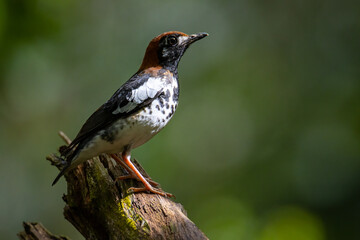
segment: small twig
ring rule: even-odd
[[[66,144],[70,145],[71,144],[71,140],[70,139],[64,132],[60,131],[58,133],[61,138],[63,139]]]

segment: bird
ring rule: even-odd
[[[53,186],[65,174],[85,161],[101,154],[109,154],[114,160],[128,171],[128,176],[119,177],[119,179],[134,178],[141,181],[145,187],[139,188],[129,188],[128,192],[148,192],[172,198],[173,195],[156,188],[157,183],[145,178],[138,170],[131,161],[131,150],[143,145],[163,129],[172,117],[178,105],[179,93],[178,68],[179,62],[183,55],[190,45],[209,35],[204,32],[189,35],[178,31],[170,31],[161,34],[152,39],[146,49],[142,63],[136,73],[127,81],[102,105],[87,119],[74,139],[62,152],[60,158],[64,161],[64,166],[53,182]],[[120,154],[120,158],[115,154]]]

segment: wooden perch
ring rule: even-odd
[[[64,211],[64,215],[67,220],[72,223],[81,234],[87,239],[182,239],[208,239],[188,217],[182,205],[174,202],[170,199],[156,194],[146,193],[132,193],[130,194],[126,191],[131,187],[141,187],[141,183],[133,179],[129,179],[120,181],[115,181],[118,176],[127,175],[126,170],[117,165],[114,160],[107,155],[100,155],[79,166],[64,176],[67,182],[67,195],[62,196],[66,204]],[[46,158],[54,165],[61,169],[61,160],[54,155],[52,155]],[[149,177],[139,163],[134,160],[134,164],[145,177]],[[25,238],[26,231],[19,234],[22,239],[50,239],[48,238]],[[64,238],[51,238],[54,239],[66,239]]]

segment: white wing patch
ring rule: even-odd
[[[133,89],[130,96],[125,98],[129,101],[124,107],[119,107],[111,113],[115,114],[128,112],[134,109],[138,105],[142,103],[147,99],[152,98],[154,98],[157,93],[164,87],[164,78],[158,79],[160,78],[153,78],[151,77],[142,85],[136,89]]]
[[[150,98],[154,98],[158,91],[159,91],[163,88],[164,82],[162,78],[162,81],[159,81],[155,78],[149,78],[149,80],[143,85],[146,85],[147,88],[146,89],[147,94]]]

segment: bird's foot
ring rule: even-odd
[[[116,178],[116,180],[123,180],[130,179],[134,179],[138,181],[142,181],[136,176],[137,175],[131,172],[130,174],[121,176]],[[145,178],[147,181],[148,182],[154,187],[159,187],[160,185],[160,184],[156,182],[149,178],[146,178],[145,176]]]
[[[125,164],[119,157],[114,154],[110,154],[111,157],[126,170],[129,174],[127,175],[121,176],[116,178],[116,180],[134,179],[141,181],[139,178],[130,167]],[[144,177],[153,187],[157,187],[161,185],[160,184],[156,182],[149,178],[145,177]]]
[[[155,189],[149,181],[148,183],[148,179],[143,176],[130,160],[130,155],[129,153],[125,151],[126,152],[122,152],[122,160],[120,159],[115,155],[110,155],[116,160],[123,166],[127,169],[130,176],[130,178],[134,178],[140,181],[144,184],[144,188],[136,188],[132,187],[128,189],[128,193],[145,192],[151,192],[166,197],[175,197],[174,195],[165,192],[160,189]],[[119,179],[129,178],[127,177],[129,176],[125,176],[118,178]],[[152,182],[157,184],[158,185],[157,183],[150,180]]]
[[[136,188],[132,187],[127,190],[128,193],[146,192],[150,192],[156,194],[158,194],[165,197],[171,198],[175,198],[175,196],[173,194],[165,192],[164,191],[155,189],[151,187],[149,188],[145,187],[141,188]]]

